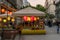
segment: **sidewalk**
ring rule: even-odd
[[[50,28],[47,26],[44,28],[47,30],[47,34],[45,35],[22,35],[20,38],[20,40],[60,40],[60,34],[57,34],[56,31],[56,26]],[[19,40],[17,38],[19,37],[17,36],[16,40]]]

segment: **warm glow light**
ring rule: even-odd
[[[31,16],[31,21],[34,21],[34,16]]]
[[[2,18],[0,18],[0,21],[2,21]]]
[[[36,18],[39,20],[39,17]]]
[[[35,22],[37,20],[35,16],[34,19]]]
[[[5,20],[4,18],[3,22],[7,22],[6,18]]]
[[[25,16],[23,17],[24,21],[27,21],[27,16]]]
[[[28,18],[27,21],[31,21],[30,17],[26,17]]]
[[[16,20],[14,18],[10,20],[13,22]]]
[[[5,9],[1,9],[1,12],[4,13],[5,11]]]
[[[6,18],[9,20],[10,20],[10,17]]]
[[[12,12],[10,11],[8,11],[8,14],[12,15]]]
[[[43,22],[40,23],[43,24]]]

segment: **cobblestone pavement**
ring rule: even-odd
[[[56,26],[50,28],[47,26],[45,27],[47,31],[47,34],[45,35],[24,35],[20,36],[20,39],[20,40],[60,40],[60,34],[57,34],[56,31]],[[16,38],[16,40],[18,40],[19,39],[18,35]]]

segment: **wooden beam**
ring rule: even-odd
[[[9,7],[3,3],[0,5],[2,6],[8,10],[12,11],[16,11],[16,9]]]

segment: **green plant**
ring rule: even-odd
[[[55,18],[55,15],[47,13],[45,14],[45,18],[47,18],[51,19]]]
[[[36,9],[37,9],[44,12],[46,11],[46,7],[45,9],[42,5],[38,4],[37,6],[36,4]]]

